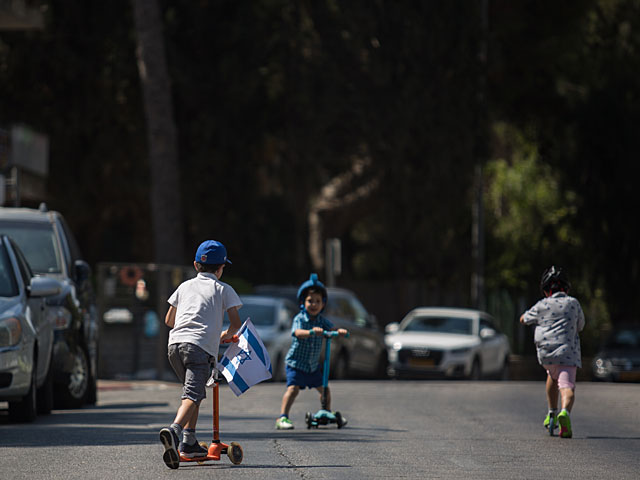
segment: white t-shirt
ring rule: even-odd
[[[233,307],[242,307],[242,302],[231,286],[218,280],[214,274],[201,272],[194,278],[183,282],[168,299],[168,303],[177,309],[175,319],[174,328],[170,331],[168,344],[189,343],[197,345],[217,359],[224,315],[227,310]]]

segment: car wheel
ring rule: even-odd
[[[385,349],[380,355],[378,362],[377,368],[374,376],[381,379],[388,378],[388,374],[387,372],[389,367],[388,362],[388,355]]]
[[[54,399],[53,386],[53,359],[49,364],[49,369],[43,385],[37,389],[37,413],[46,415],[50,413],[53,408]]]
[[[509,361],[508,357],[505,357],[502,367],[499,373],[499,380],[505,381],[509,380],[510,376],[510,368]]]
[[[73,366],[71,372],[66,374],[64,383],[59,385],[56,394],[56,403],[59,403],[60,408],[80,408],[85,402],[89,388],[90,376],[90,371],[86,352],[81,348],[77,348],[73,360]]]
[[[85,401],[89,405],[95,405],[97,402],[97,379],[93,372],[95,371],[97,375],[97,365],[93,369],[92,365],[95,361],[97,364],[97,358],[98,356],[96,352],[96,359],[89,358],[89,377],[88,388]]]
[[[273,373],[272,380],[275,382],[280,382],[285,380],[284,367],[284,362],[280,353],[277,357],[275,365],[272,362],[272,367]]]
[[[469,380],[477,381],[481,379],[481,374],[480,363],[478,359],[479,358],[475,358],[473,362],[469,376]]]
[[[13,422],[31,422],[37,417],[37,386],[36,382],[37,368],[36,358],[34,358],[29,391],[27,393],[21,400],[13,402],[9,402],[9,419]]]
[[[332,374],[332,378],[337,379],[346,379],[348,376],[348,360],[347,356],[345,352],[341,352],[336,362],[336,364],[333,368],[331,374]]]

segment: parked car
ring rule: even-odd
[[[35,274],[49,277],[60,281],[64,287],[59,294],[47,298],[47,304],[55,318],[53,372],[55,405],[60,408],[77,408],[86,403],[95,403],[97,390],[98,328],[95,296],[90,277],[91,273],[89,265],[82,258],[75,239],[61,214],[47,209],[43,203],[39,209],[19,208],[0,208],[0,232],[9,235],[20,248]]]
[[[5,235],[0,235],[0,401],[9,402],[9,416],[11,421],[32,421],[38,413],[46,414],[51,412],[53,404],[52,364],[53,342],[53,323],[46,309],[46,296],[59,294],[63,286],[54,279],[34,276],[25,258],[13,241]]]
[[[640,325],[622,325],[616,327],[607,338],[602,348],[595,356],[593,360],[592,369],[593,379],[601,381],[640,381]]]
[[[484,312],[472,309],[420,307],[409,312],[400,323],[387,324],[385,339],[389,361],[389,372],[392,377],[409,376],[424,376],[461,377],[476,380],[486,376],[493,375],[505,379],[508,373],[508,359],[510,350],[507,337],[498,330],[492,317]]]
[[[357,376],[380,378],[386,377],[387,357],[383,334],[377,324],[375,317],[368,312],[354,293],[346,289],[327,287],[328,297],[327,304],[322,314],[328,318],[337,328],[346,328],[350,333],[349,338],[339,337],[332,340],[330,369],[332,377],[339,379]],[[268,295],[286,298],[293,302],[297,305],[297,287],[291,286],[263,285],[255,287],[255,292],[262,295]]]
[[[295,304],[284,298],[254,295],[241,295],[243,305],[239,312],[242,322],[249,316],[257,331],[271,359],[273,381],[282,381],[286,380],[284,365],[284,360],[291,344],[291,328],[292,320],[297,312]],[[219,356],[223,354],[228,345],[224,344],[220,346]],[[225,313],[225,326],[229,323]]]

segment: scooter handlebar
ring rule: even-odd
[[[323,331],[323,336],[327,338],[335,337],[339,336],[339,333],[336,331],[325,331],[327,330]],[[348,330],[345,336],[345,337],[349,337],[349,333]]]

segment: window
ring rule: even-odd
[[[18,286],[15,280],[14,273],[5,245],[0,243],[0,297],[16,297],[19,293]]]
[[[32,271],[22,253],[12,240],[11,242],[14,247],[14,251],[16,255],[19,268],[21,276],[22,276],[23,282],[25,286],[29,286],[33,275]]]
[[[428,332],[447,333],[469,335],[472,333],[472,322],[470,318],[450,317],[416,316],[405,326],[404,331]]]
[[[2,222],[0,225],[0,232],[9,236],[17,243],[28,262],[34,272],[41,274],[58,273],[62,273],[62,263],[52,227],[49,223],[9,222]]]

